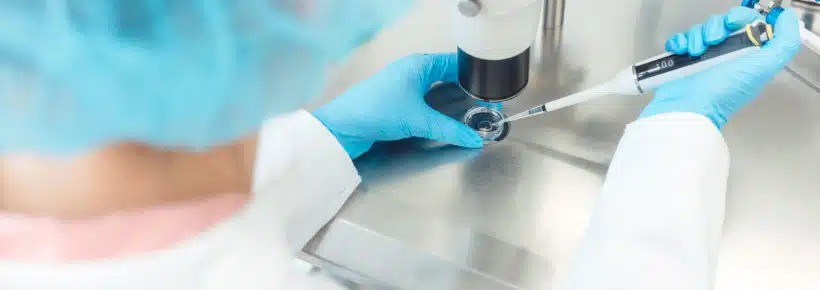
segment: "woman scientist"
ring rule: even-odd
[[[0,289],[335,289],[332,284],[297,273],[289,266],[294,253],[333,216],[360,181],[351,160],[367,151],[375,141],[422,137],[474,148],[482,146],[479,136],[465,126],[428,108],[421,98],[433,82],[455,80],[457,60],[449,54],[411,56],[398,61],[311,114],[296,109],[321,89],[324,67],[348,53],[404,8],[401,1],[363,0],[310,0],[174,1],[170,0],[62,1],[0,0],[0,138],[2,186],[0,193]],[[611,166],[603,192],[567,289],[710,289],[716,246],[721,226],[729,154],[718,130],[731,115],[753,99],[765,84],[792,58],[800,45],[795,14],[786,11],[778,21],[774,38],[759,52],[660,88],[638,120],[628,126]],[[750,10],[736,9],[672,38],[667,46],[670,51],[698,55],[759,15]]]

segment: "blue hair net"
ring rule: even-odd
[[[266,118],[298,107],[322,89],[324,69],[329,62],[340,59],[375,33],[378,28],[404,11],[408,4],[406,0],[118,0],[99,1],[78,0],[0,0],[0,151],[74,152],[120,142],[135,142],[163,148],[201,149],[230,142],[254,132]]]

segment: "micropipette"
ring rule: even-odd
[[[702,56],[691,56],[687,54],[678,54],[666,53],[635,64],[619,72],[612,80],[583,91],[531,108],[526,111],[508,117],[495,124],[499,124],[527,118],[571,106],[608,95],[636,95],[653,90],[666,83],[692,75],[741,56],[758,51],[762,45],[769,41],[773,36],[772,26],[761,20],[757,20],[742,29],[733,33],[722,43],[711,47]]]
[[[782,6],[784,0],[776,0],[772,1],[767,4],[760,4],[758,0],[743,0],[741,6],[753,9],[766,16],[766,21],[770,23],[774,23],[782,12],[786,10]],[[808,29],[804,21],[800,21],[800,34],[803,45],[816,54],[820,54],[820,37],[819,37]],[[820,0],[810,0],[802,2],[809,5],[820,3]]]

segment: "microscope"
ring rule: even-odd
[[[469,107],[462,117],[464,123],[477,131],[487,144],[495,143],[505,138],[510,130],[510,124],[499,122],[507,117],[500,110],[500,103],[513,99],[528,85],[531,47],[535,39],[542,12],[542,0],[455,0],[455,36],[458,47],[458,87],[480,105]]]
[[[456,0],[455,36],[458,47],[458,85],[468,94],[476,99],[487,102],[501,102],[513,99],[526,87],[529,78],[530,48],[534,41],[541,14],[541,0]]]

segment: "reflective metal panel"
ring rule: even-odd
[[[334,268],[366,278],[381,286],[409,289],[551,289],[560,283],[583,232],[624,126],[635,119],[652,95],[636,97],[611,97],[514,123],[510,137],[481,151],[456,148],[414,139],[380,145],[356,162],[364,182],[340,214],[306,249],[307,254]],[[820,147],[820,95],[794,74],[786,71],[777,76],[758,100],[730,121],[723,131],[732,155],[727,218],[715,289],[820,289]],[[662,52],[665,38],[740,3],[734,0],[623,0],[617,1],[575,0],[566,2],[564,25],[559,29],[544,29],[536,44],[535,64],[529,88],[518,98],[504,105],[509,114],[603,81],[631,63]],[[372,43],[364,47],[346,63],[339,66],[326,96],[334,96],[401,56],[416,52],[454,51],[455,47],[450,26],[448,1],[426,0]],[[789,67],[805,75],[820,73],[816,56],[803,53]]]

